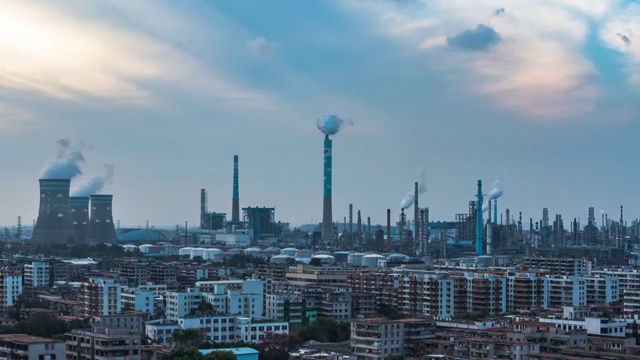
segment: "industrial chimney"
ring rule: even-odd
[[[484,225],[483,220],[483,202],[482,185],[482,181],[478,179],[477,188],[477,196],[476,213],[477,211],[476,220],[476,255],[483,255],[483,229]]]
[[[324,183],[323,212],[322,235],[322,239],[323,245],[330,243],[333,237],[332,214],[332,141],[327,133],[324,140]]]
[[[420,229],[419,225],[420,221],[419,222],[420,217],[419,198],[419,183],[415,181],[414,198],[414,238],[416,242],[420,241]]]
[[[32,241],[37,242],[74,242],[76,239],[76,232],[73,227],[69,205],[70,179],[40,179],[40,201],[39,212],[32,237]]]
[[[238,155],[234,155],[234,164],[233,183],[233,187],[232,210],[232,222],[240,222],[239,194],[239,182]]]
[[[91,211],[89,225],[86,239],[88,242],[107,243],[112,243],[117,241],[117,238],[113,222],[112,207],[113,195],[90,195],[90,201]]]
[[[72,223],[76,233],[76,239],[79,241],[85,241],[89,223],[89,205],[90,197],[70,197],[69,200]]]

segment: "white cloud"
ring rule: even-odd
[[[618,51],[626,55],[628,60],[626,71],[628,72],[630,83],[640,86],[640,3],[633,3],[619,9],[608,17],[605,23],[600,30],[600,37],[609,47]],[[624,36],[628,41],[623,41]]]
[[[281,47],[278,43],[269,41],[262,37],[257,37],[247,43],[247,49],[253,56],[258,57],[266,57],[274,55],[279,51]]]
[[[154,36],[154,32],[162,34],[165,24],[173,29],[181,28],[182,32],[189,32],[190,22],[166,22],[168,12],[161,3],[154,3],[142,17],[146,20],[138,22],[141,13],[132,14],[112,7],[113,3],[101,2],[35,2],[0,0],[0,54],[0,88],[69,101],[79,101],[93,98],[102,99],[128,104],[149,104],[155,101],[153,90],[155,84],[169,85],[177,90],[208,97],[255,104],[265,101],[262,95],[235,81],[211,63],[204,63],[161,36]],[[246,102],[247,98],[255,101]]]
[[[427,66],[435,70],[446,71],[460,86],[470,89],[472,93],[488,96],[496,107],[509,110],[520,115],[544,120],[571,117],[589,112],[600,94],[594,80],[597,74],[594,66],[584,53],[584,48],[590,32],[590,27],[594,22],[598,23],[609,17],[623,5],[621,0],[608,0],[589,2],[578,0],[522,0],[517,2],[450,0],[417,1],[409,7],[376,0],[367,2],[355,1],[338,2],[346,9],[371,19],[378,34],[400,41],[408,47],[424,53]],[[495,30],[500,38],[499,42],[481,52],[455,49],[447,45],[447,39],[464,31],[475,29],[480,23]],[[496,16],[495,11],[504,7],[505,11]]]
[[[29,122],[32,118],[31,114],[24,110],[20,109],[8,104],[0,103],[0,134],[15,134],[24,129],[25,123]]]

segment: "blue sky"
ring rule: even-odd
[[[208,189],[210,210],[230,212],[231,203],[232,156],[240,155],[240,206],[276,206],[277,219],[298,224],[320,220],[322,189],[322,136],[315,127],[315,119],[329,111],[354,121],[334,138],[334,213],[337,221],[347,214],[349,202],[375,223],[382,222],[389,207],[396,217],[401,199],[424,170],[429,190],[420,203],[430,207],[433,219],[452,220],[474,198],[476,181],[481,178],[488,187],[498,179],[506,191],[500,206],[539,220],[543,206],[568,218],[586,218],[589,205],[617,216],[618,207],[624,204],[629,220],[640,212],[635,146],[640,129],[640,4],[633,1],[533,0],[503,1],[440,0],[420,1],[362,0],[308,1],[282,0],[158,1],[0,1],[5,11],[0,16],[0,159],[4,169],[0,199],[0,223],[12,225],[19,214],[27,224],[37,216],[37,179],[44,165],[55,155],[55,141],[66,138],[91,144],[84,167],[84,177],[100,172],[105,163],[115,165],[115,181],[103,191],[114,193],[114,215],[124,226],[167,225],[198,221],[200,187]]]

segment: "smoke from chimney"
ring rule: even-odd
[[[323,134],[328,135],[334,135],[338,133],[345,124],[351,125],[354,123],[350,120],[346,120],[341,118],[334,114],[326,114],[317,120],[317,127]]]
[[[43,169],[40,176],[41,179],[71,179],[82,174],[81,164],[86,160],[81,150],[72,148],[71,140],[63,139],[56,142],[58,143],[59,149],[54,159],[47,163]]]
[[[411,191],[406,193],[406,194],[401,201],[401,209],[408,209],[414,204],[415,200],[415,191]],[[420,177],[420,181],[418,181],[418,195],[422,195],[424,193],[428,190],[426,183],[426,172],[423,171]]]
[[[103,172],[84,179],[77,185],[72,189],[71,194],[72,197],[88,197],[99,192],[104,189],[105,186],[113,183],[114,171],[115,166],[111,164],[105,164],[104,167]]]

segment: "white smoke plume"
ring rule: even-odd
[[[488,211],[489,210],[489,206],[486,202],[484,205],[483,203],[482,211],[483,209],[483,213]]]
[[[82,174],[81,165],[85,160],[82,150],[73,149],[71,141],[68,139],[60,139],[57,143],[60,147],[56,157],[46,164],[40,175],[40,179],[71,179]]]
[[[405,195],[401,201],[401,209],[407,209],[411,207],[414,203],[415,199],[415,194],[412,190]],[[428,189],[426,182],[426,173],[427,172],[423,171],[418,182],[418,195],[425,193]]]
[[[114,172],[114,165],[110,164],[105,164],[103,172],[92,176],[82,180],[79,184],[72,189],[71,194],[72,197],[88,197],[91,195],[97,194],[99,192],[107,185],[111,184],[113,182]]]
[[[501,197],[504,193],[503,189],[500,185],[500,181],[496,181],[493,186],[493,188],[489,193],[487,196],[487,200],[490,201],[495,200]]]
[[[341,129],[343,125],[347,124],[348,125],[353,125],[353,121],[341,118],[334,114],[326,114],[317,120],[317,126],[319,130],[323,133],[327,135],[334,135],[338,133]]]

